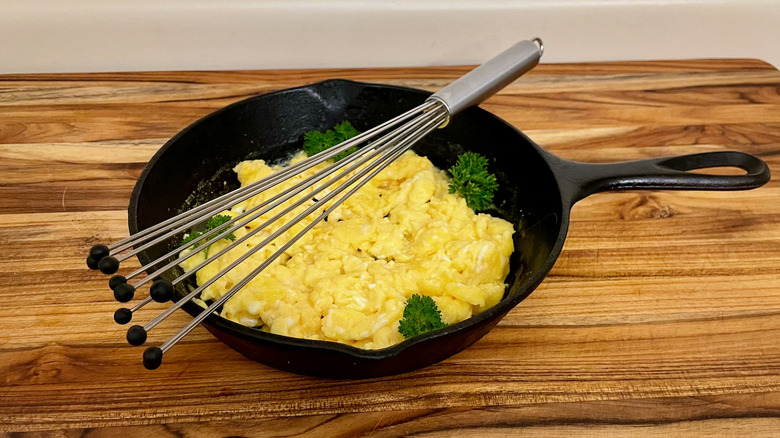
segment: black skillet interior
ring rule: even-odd
[[[213,315],[203,323],[217,337],[249,358],[295,373],[336,378],[364,378],[395,374],[423,367],[442,360],[470,345],[486,333],[513,307],[533,291],[553,265],[561,249],[567,228],[569,206],[578,199],[596,191],[623,188],[725,188],[685,185],[692,175],[682,171],[704,166],[699,162],[670,165],[661,160],[650,160],[637,166],[605,165],[584,165],[561,160],[547,153],[514,128],[484,110],[472,107],[455,117],[445,129],[435,131],[413,147],[417,153],[428,157],[439,168],[449,168],[463,151],[475,151],[487,157],[501,187],[495,197],[497,209],[488,212],[516,224],[515,247],[505,298],[494,307],[465,321],[382,350],[363,350],[341,344],[284,337],[245,327]],[[359,130],[365,130],[389,119],[423,102],[429,93],[413,89],[340,80],[330,80],[306,86],[267,94],[240,101],[207,116],[192,124],[167,142],[151,160],[134,189],[129,208],[129,228],[132,233],[167,219],[184,207],[192,207],[238,186],[231,168],[244,159],[261,158],[271,162],[282,161],[301,148],[303,134],[308,131],[328,129],[342,120],[348,120]],[[138,254],[144,266],[174,248],[173,239],[168,246],[160,245]],[[184,309],[193,315],[203,309],[189,302]],[[180,285],[177,299],[193,286]],[[752,178],[748,185],[755,187],[763,183]],[[171,280],[179,271],[166,274]],[[727,178],[726,186],[735,182]]]
[[[437,130],[414,147],[415,151],[430,158],[438,168],[449,168],[465,150],[476,151],[488,157],[500,184],[495,203],[498,208],[490,213],[510,221],[520,230],[515,236],[516,252],[512,258],[506,297],[502,303],[482,315],[433,334],[424,335],[387,349],[370,351],[328,342],[302,340],[275,335],[244,327],[213,315],[205,321],[205,326],[226,343],[249,357],[276,367],[304,374],[332,377],[358,378],[399,373],[439,361],[466,347],[481,337],[510,309],[534,288],[549,268],[545,266],[560,234],[563,209],[554,177],[536,146],[513,128],[481,109],[473,108],[454,118],[446,129]],[[237,163],[248,158],[262,158],[271,162],[283,160],[301,147],[303,133],[312,130],[325,130],[346,119],[361,131],[383,122],[423,102],[430,93],[406,88],[333,80],[298,88],[262,95],[236,103],[203,118],[176,135],[153,157],[141,176],[133,193],[129,209],[129,224],[131,233],[160,222],[174,215],[184,206],[192,206],[236,187],[237,181],[231,169]],[[144,266],[174,247],[160,245],[140,253],[139,258]],[[184,307],[190,314],[200,311],[200,307],[190,304]]]

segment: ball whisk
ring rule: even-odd
[[[468,107],[478,104],[535,66],[543,52],[542,40],[536,39],[518,43],[428,98],[424,103],[339,144],[293,164],[257,181],[239,188],[109,245],[97,244],[90,249],[87,259],[88,267],[111,276],[109,284],[117,301],[126,304],[139,295],[142,286],[150,284],[148,295],[131,307],[117,309],[113,319],[119,324],[129,324],[136,312],[152,301],[163,303],[171,301],[177,286],[228,252],[237,248],[242,252],[223,269],[190,291],[178,287],[183,296],[150,321],[130,327],[127,332],[127,342],[137,346],[145,343],[149,332],[186,303],[199,298],[202,292],[236,267],[273,242],[278,246],[271,255],[260,262],[243,278],[231,285],[223,295],[210,303],[182,329],[158,347],[148,347],[143,354],[143,364],[148,370],[159,367],[166,352],[189,333],[209,315],[217,311],[231,298],[278,258],[318,223],[324,220],[343,202],[428,134],[447,125],[451,117]],[[233,210],[236,215],[182,243],[144,266],[130,273],[116,274],[124,261],[156,245],[168,246],[173,239],[204,224],[214,216],[268,190],[322,163],[328,163],[325,167],[251,208]],[[175,275],[172,268],[200,253],[195,247],[207,247],[228,237],[231,241],[220,250],[206,253],[204,259],[180,275]],[[283,243],[273,241],[295,227],[295,234]],[[246,245],[247,240],[262,232],[263,240],[253,245]],[[346,157],[331,163],[335,155],[358,148]],[[232,233],[242,228],[247,229],[246,233],[237,237]],[[282,219],[301,210],[292,220]],[[262,221],[259,226],[247,226]]]

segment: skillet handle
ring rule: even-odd
[[[563,160],[556,172],[558,179],[568,183],[568,188],[561,187],[570,195],[571,204],[593,193],[612,190],[651,189],[674,190],[745,190],[760,187],[770,180],[770,172],[766,163],[757,157],[742,152],[727,151],[723,152],[712,152],[627,162],[604,164],[582,163]],[[736,175],[721,175],[692,173],[691,170],[717,167],[735,167],[745,170],[746,174]]]

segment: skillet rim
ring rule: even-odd
[[[453,335],[458,332],[495,318],[497,322],[533,292],[548,274],[559,256],[568,231],[571,202],[564,194],[560,178],[556,170],[555,162],[562,160],[543,149],[521,131],[496,115],[476,106],[470,110],[490,119],[492,123],[503,124],[527,142],[545,162],[553,181],[557,184],[560,206],[559,232],[547,258],[535,274],[520,285],[521,291],[512,298],[506,297],[488,309],[467,319],[438,330],[422,334],[385,348],[368,350],[333,341],[313,340],[280,335],[244,326],[212,313],[203,322],[204,326],[211,326],[226,333],[256,342],[292,347],[301,347],[347,355],[356,359],[371,360],[380,360],[399,355],[402,351],[422,343],[432,342],[436,339]],[[327,79],[305,85],[271,91],[245,98],[208,113],[189,124],[164,143],[150,159],[140,174],[132,191],[128,207],[128,226],[131,235],[138,232],[138,202],[147,177],[161,157],[182,137],[199,125],[243,105],[247,105],[271,95],[280,95],[302,91],[311,92],[317,96],[319,88],[335,85],[352,87],[390,89],[430,96],[430,91],[401,86],[340,79]],[[190,315],[205,309],[190,301],[181,307]],[[138,253],[136,257],[143,266],[147,266],[151,261],[145,250]],[[147,268],[146,273],[154,272],[154,268]]]

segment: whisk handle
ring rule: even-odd
[[[449,115],[453,116],[466,108],[479,104],[537,65],[543,52],[543,45],[541,39],[520,41],[495,57],[484,63],[431,96],[431,98],[440,101],[446,105]]]

